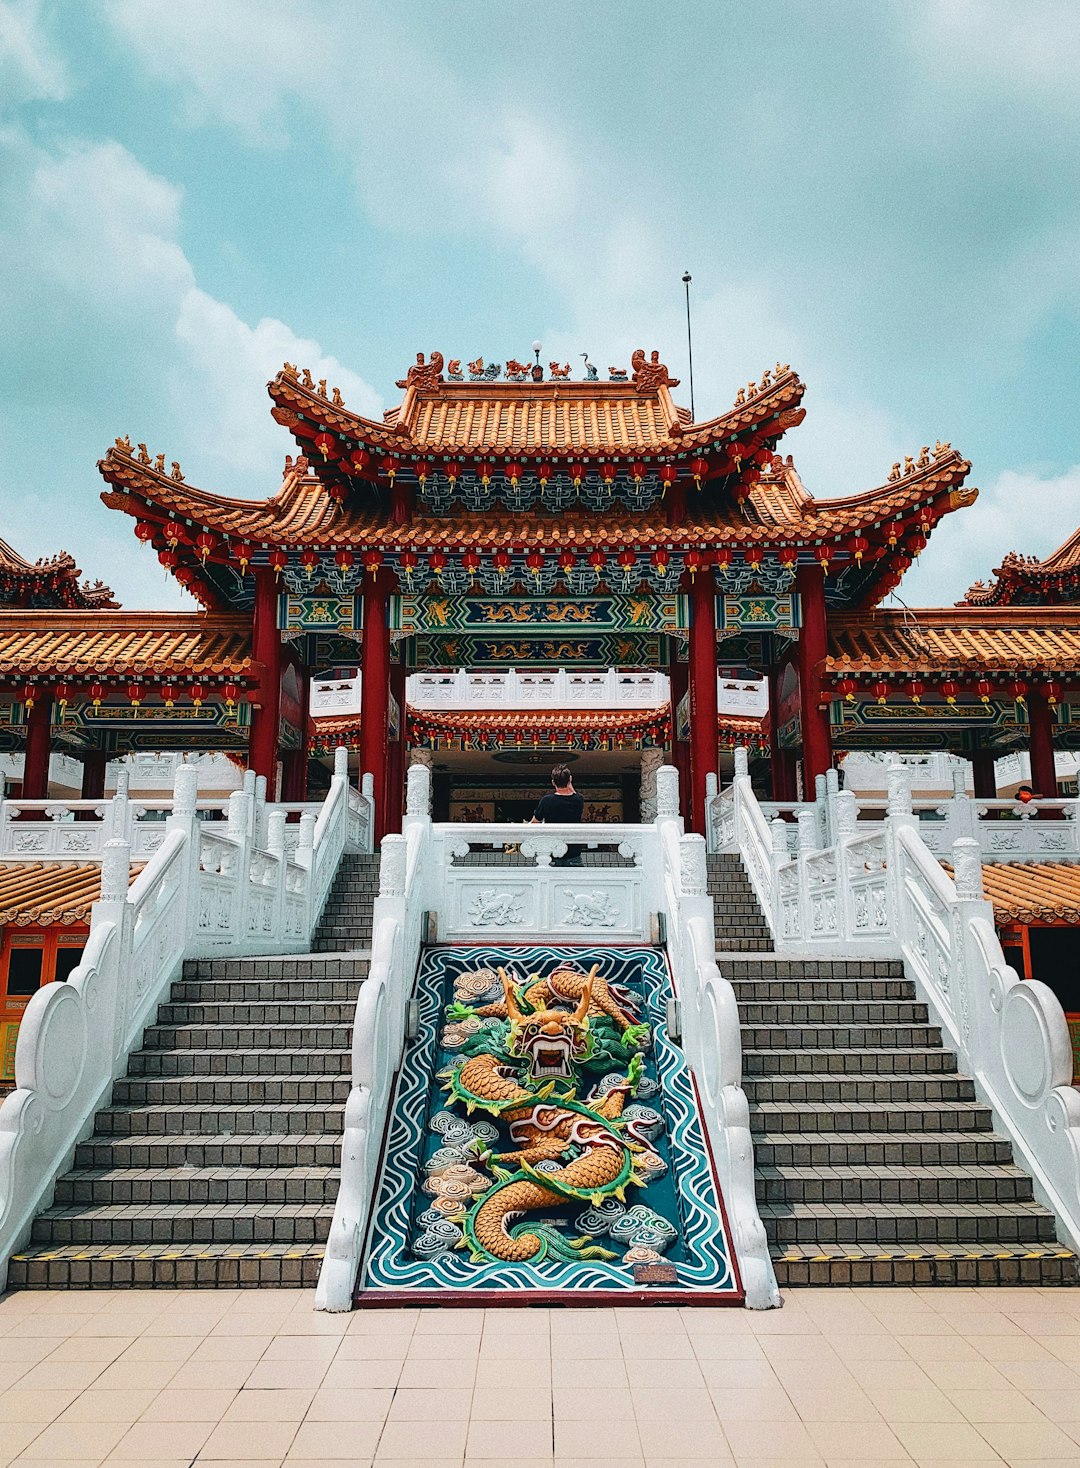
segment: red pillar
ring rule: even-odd
[[[996,757],[991,749],[977,749],[971,755],[974,795],[976,799],[993,799],[997,798],[996,773]]]
[[[832,766],[831,736],[827,710],[821,707],[821,681],[819,669],[827,654],[827,636],[824,591],[824,571],[820,565],[801,565],[796,572],[796,589],[801,599],[801,625],[797,653],[803,750],[804,784],[808,797],[813,799],[815,776],[826,773]]]
[[[679,774],[680,812],[685,822],[688,818],[690,807],[690,746],[688,742],[679,740],[677,726],[677,710],[687,691],[689,679],[688,666],[673,656],[669,664],[671,722],[672,734],[672,762]]]
[[[22,785],[22,796],[26,799],[46,799],[48,795],[49,771],[51,747],[51,714],[52,696],[50,691],[39,690],[39,695],[29,709],[27,718]]]
[[[83,755],[82,761],[81,798],[85,800],[97,800],[103,798],[105,791],[105,780],[108,757],[106,751],[93,751]]]
[[[275,799],[280,713],[280,688],[282,668],[282,648],[277,623],[277,584],[273,571],[268,567],[255,567],[255,598],[252,646],[253,660],[260,668],[259,703],[253,707],[249,744],[248,765],[256,774],[266,776],[268,799]]]
[[[691,804],[687,825],[693,832],[703,832],[707,774],[718,772],[718,710],[715,601],[715,584],[711,570],[699,571],[692,580],[690,596],[691,617],[689,649]]]
[[[388,620],[389,575],[382,570],[366,576],[363,597],[363,619],[361,721],[359,745],[359,775],[373,774],[376,805],[376,840],[389,830],[387,805],[388,713],[390,665],[390,642]]]
[[[1054,798],[1057,793],[1057,786],[1053,739],[1054,716],[1052,707],[1041,692],[1032,691],[1028,698],[1029,714],[1029,747],[1031,771],[1031,785],[1036,794],[1048,798]]]
[[[398,739],[390,744],[388,761],[387,830],[398,834],[402,829],[404,806],[404,787],[406,724],[405,713],[405,688],[407,671],[404,660],[390,665],[390,692],[399,709],[399,730]]]

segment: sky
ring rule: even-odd
[[[271,420],[265,384],[287,358],[340,386],[347,406],[377,416],[400,397],[393,384],[420,349],[463,358],[525,358],[538,337],[545,359],[627,364],[634,347],[658,348],[688,397],[683,270],[691,270],[697,416],[724,412],[740,386],[780,359],[805,380],[807,420],[781,442],[816,497],[842,496],[881,485],[895,459],[947,438],[972,461],[978,503],[947,518],[899,590],[909,605],[950,604],[1011,549],[1044,556],[1080,524],[1080,415],[1077,411],[1080,282],[1080,5],[1074,0],[746,0],[430,1],[413,6],[320,0],[0,0],[0,536],[32,559],[65,548],[132,607],[184,606],[185,596],[133,536],[130,518],[102,507],[96,461],[119,434],[181,462],[189,484],[232,496],[273,494],[292,439]]]

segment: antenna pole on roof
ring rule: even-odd
[[[688,346],[691,421],[695,420],[694,399],[693,374],[692,340],[690,294],[691,274],[687,271],[681,276],[685,287]]]

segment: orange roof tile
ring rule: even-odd
[[[1080,863],[997,863],[983,866],[983,884],[986,897],[993,904],[995,921],[1000,926],[1010,923],[1032,924],[1061,923],[1080,926]]]
[[[92,905],[100,897],[101,869],[100,864],[81,864],[69,865],[57,863],[14,862],[0,864],[0,926],[70,926],[88,923]],[[141,864],[132,867],[129,880],[133,880],[143,868]]]
[[[1080,668],[1080,607],[1056,608],[1051,622],[1043,609],[958,607],[901,611],[885,611],[829,613],[829,653],[823,665],[827,674],[886,672],[1002,672],[1037,670],[1046,674],[1075,675]]]
[[[1011,551],[993,573],[994,579],[988,584],[976,582],[968,590],[963,604],[1004,606],[1022,602],[1057,603],[1062,600],[1080,602],[1080,527],[1050,555],[1044,559],[1023,556]]]
[[[251,672],[251,619],[240,614],[171,613],[167,612],[0,611],[0,680],[20,680],[30,676],[74,678],[121,676],[243,676]]]
[[[81,573],[70,553],[61,552],[47,560],[29,562],[4,541],[0,539],[0,605],[30,597],[37,604],[74,608],[116,608],[111,589],[99,581],[92,584],[78,581]]]

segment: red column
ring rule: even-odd
[[[687,827],[696,832],[703,832],[707,774],[718,772],[718,713],[715,596],[715,584],[711,570],[699,571],[692,580],[690,596],[691,617],[689,649],[691,803]]]
[[[826,773],[832,765],[831,737],[827,710],[820,707],[821,681],[819,668],[827,654],[827,636],[824,591],[824,571],[820,565],[801,565],[796,572],[796,589],[801,599],[801,625],[797,652],[803,749],[804,783],[809,798],[813,799],[814,783],[817,775]]]
[[[104,796],[106,769],[109,755],[104,751],[93,751],[83,755],[82,762],[81,798],[87,800],[100,800]]]
[[[971,755],[971,761],[975,799],[993,799],[997,798],[996,773],[996,757],[991,749],[977,749]]]
[[[390,744],[388,761],[387,830],[398,834],[402,828],[404,801],[405,739],[405,687],[407,670],[403,660],[390,666],[390,691],[399,708],[399,738]]]
[[[389,830],[387,805],[388,711],[390,664],[390,644],[388,618],[389,575],[383,570],[366,576],[363,597],[363,617],[361,723],[359,745],[359,768],[361,779],[366,772],[373,774],[376,805],[376,840]]]
[[[676,716],[678,707],[687,691],[689,678],[688,666],[673,656],[669,664],[671,722],[672,732],[672,762],[679,774],[680,814],[687,821],[690,808],[690,747],[688,742],[679,740]]]
[[[52,698],[51,691],[39,690],[39,695],[29,709],[27,718],[22,785],[22,796],[26,799],[46,799],[48,795],[49,771],[51,747],[51,712]]]
[[[1031,785],[1036,794],[1048,798],[1054,798],[1057,793],[1056,772],[1053,739],[1054,716],[1052,708],[1042,693],[1033,690],[1028,698],[1029,714],[1029,747],[1031,771]]]
[[[273,571],[268,567],[256,567],[255,572],[255,598],[252,646],[253,660],[260,667],[259,702],[253,707],[249,744],[248,764],[258,775],[266,776],[268,799],[275,799],[280,715],[280,687],[282,667],[282,648],[277,623],[277,584]]]

